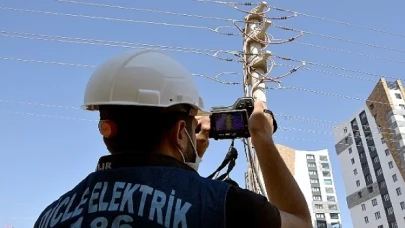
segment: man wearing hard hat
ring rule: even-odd
[[[89,175],[75,187],[50,205],[42,212],[34,226],[35,228],[58,227],[82,228],[185,227],[215,228],[220,227],[308,228],[312,226],[307,204],[298,186],[278,152],[272,139],[273,129],[273,121],[261,102],[256,102],[248,124],[251,137],[262,170],[268,198],[272,205],[265,197],[226,183],[201,177],[197,172],[202,157],[208,146],[208,133],[210,129],[209,113],[204,111],[204,105],[190,74],[183,66],[166,54],[154,50],[126,52],[111,59],[99,67],[89,80],[84,97],[84,109],[92,111],[96,110],[100,112],[99,130],[103,137],[104,142],[111,155],[101,157],[97,165],[97,170]]]

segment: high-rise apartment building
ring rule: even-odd
[[[388,82],[384,79],[380,79],[364,106],[355,114],[345,122],[335,126],[334,131],[335,145],[342,171],[347,195],[347,203],[351,213],[354,228],[392,228],[405,227],[405,156],[405,91],[400,81]]]
[[[340,212],[332,172],[332,168],[328,152],[327,150],[311,151],[301,151],[281,145],[277,145],[281,155],[290,171],[293,175],[304,195],[308,204],[308,207],[311,213],[314,228],[341,228],[341,223]]]

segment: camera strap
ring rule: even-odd
[[[227,171],[215,179],[218,180],[222,181],[226,179],[235,166],[237,157],[238,157],[238,152],[236,148],[234,146],[234,140],[232,140],[232,142],[228,151],[223,161],[219,167],[210,175],[206,178],[212,179],[217,175],[218,175],[220,171],[228,165],[227,170]]]

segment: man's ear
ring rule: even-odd
[[[174,126],[170,132],[170,139],[179,149],[184,150],[187,146],[187,137],[184,132],[184,131],[186,127],[186,123],[184,120],[180,120],[176,122]]]

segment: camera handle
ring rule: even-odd
[[[238,157],[238,152],[236,148],[234,146],[234,139],[232,139],[232,141],[228,151],[223,161],[219,167],[210,175],[206,178],[212,179],[219,174],[220,171],[228,165],[227,170],[225,173],[214,179],[222,181],[226,178],[229,177],[230,172],[232,171],[235,166],[237,157]]]

